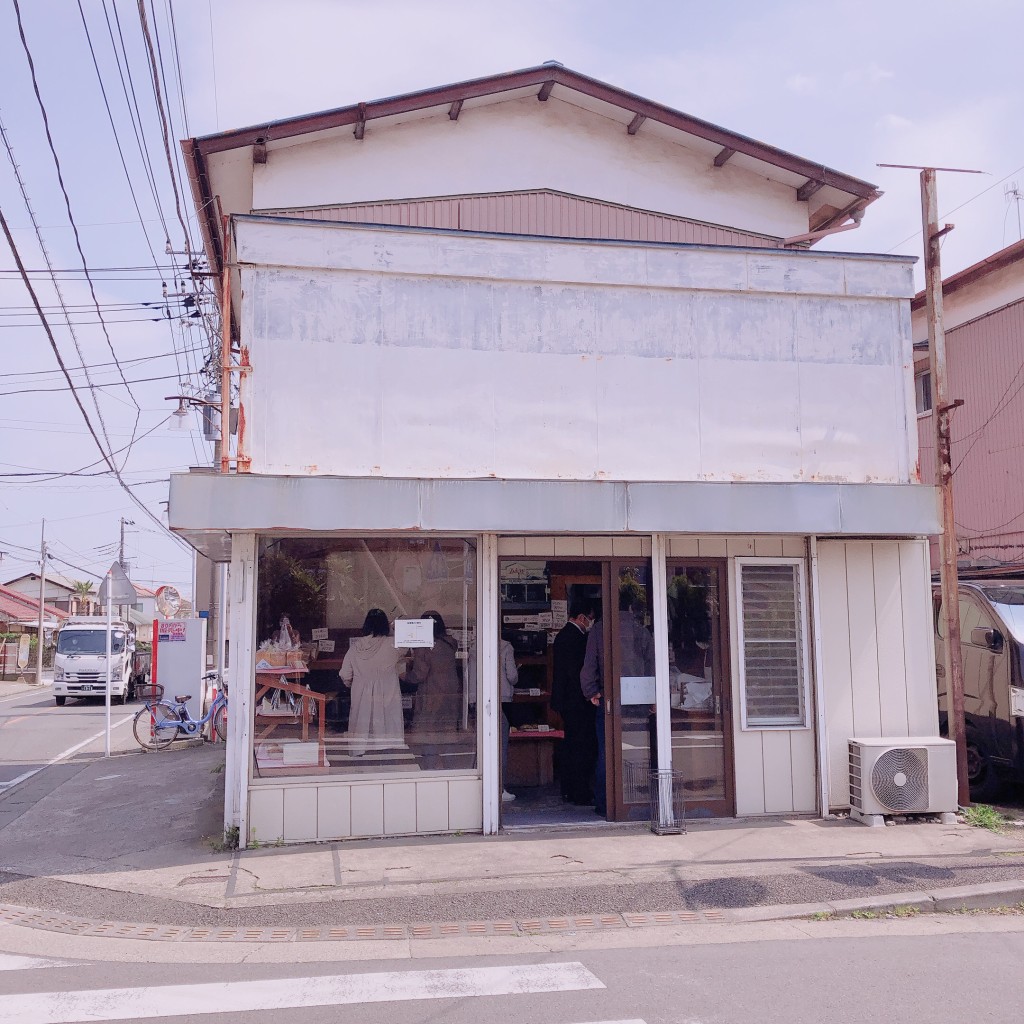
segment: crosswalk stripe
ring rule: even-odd
[[[13,971],[68,966],[73,966],[72,962],[53,959],[41,958],[4,953],[0,953],[0,971]]]
[[[340,975],[167,986],[6,995],[0,1002],[0,1024],[67,1024],[85,1020],[99,1022],[179,1016],[199,1016],[210,1013],[281,1010],[293,1008],[425,999],[438,999],[600,989],[606,986],[580,962],[554,964]]]

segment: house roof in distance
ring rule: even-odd
[[[34,623],[38,621],[39,611],[39,602],[6,587],[0,584],[0,622]],[[44,613],[47,618],[60,622],[68,618],[69,614],[49,605],[44,605]]]
[[[46,575],[47,584],[52,584],[58,587],[65,589],[71,594],[76,593],[75,581],[58,573],[53,572],[48,567]],[[33,572],[29,572],[7,581],[5,586],[10,586],[25,580],[34,581],[38,581],[40,574]],[[95,583],[93,585],[95,589]]]
[[[630,136],[643,131],[644,121],[658,122],[676,135],[680,144],[707,153],[709,166],[721,167],[731,160],[753,172],[793,188],[797,201],[806,201],[823,189],[828,189],[829,203],[822,204],[811,219],[811,231],[826,230],[862,210],[882,194],[873,184],[580,73],[553,61],[542,65],[350,105],[183,141],[182,145],[209,255],[216,270],[221,268],[221,229],[207,162],[211,155],[250,147],[263,153],[297,136],[334,133],[350,127],[357,138],[362,138],[366,123],[383,119],[395,120],[411,113],[445,113],[454,121],[467,101],[475,105],[534,94],[543,102],[553,97],[596,111],[619,123]]]
[[[943,279],[942,285],[943,297],[949,296],[991,274],[1024,260],[1024,240],[1020,240],[952,275]],[[912,311],[925,307],[925,291],[923,290],[915,295],[911,303]]]

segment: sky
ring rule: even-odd
[[[741,0],[656,2],[431,0],[144,0],[148,24],[162,63],[170,155],[180,176],[176,140],[556,60],[570,68],[877,184],[886,194],[868,209],[862,228],[820,242],[818,248],[921,255],[918,173],[880,168],[879,163],[930,164],[985,172],[939,175],[940,220],[957,225],[942,244],[943,273],[947,276],[1018,240],[1023,212],[1011,189],[1024,186],[1024,79],[1019,73],[1024,7],[1018,0],[803,2]],[[191,593],[191,553],[164,529],[168,473],[211,462],[212,451],[193,412],[183,433],[169,430],[175,394],[205,395],[210,382],[200,374],[214,340],[210,321],[188,315],[208,307],[197,288],[211,284],[184,271],[201,250],[187,187],[174,191],[135,0],[19,0],[26,46],[20,41],[15,0],[0,0],[0,204],[63,358],[77,386],[71,393],[4,237],[0,242],[0,583],[37,568],[43,518],[54,570],[77,580],[100,576],[115,558],[122,517],[132,578],[148,587],[169,583]],[[74,399],[77,392],[101,444],[112,450],[124,487],[110,473]],[[39,243],[40,236],[61,284],[58,298]],[[35,95],[25,47],[34,64],[42,108]]]

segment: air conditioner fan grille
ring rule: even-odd
[[[923,748],[891,748],[880,755],[871,770],[871,789],[878,802],[892,811],[915,811],[926,810],[928,806],[928,751]]]

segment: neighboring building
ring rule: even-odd
[[[649,816],[648,771],[672,766],[691,815],[815,814],[849,806],[848,739],[938,734],[926,538],[939,530],[934,489],[918,481],[910,319],[912,259],[806,251],[807,235],[857,221],[878,194],[874,186],[562,68],[545,66],[184,142],[212,270],[229,266],[235,358],[242,366],[235,473],[171,476],[170,526],[215,561],[230,561],[232,731],[226,776],[226,821],[260,842],[477,830],[542,821],[594,821],[593,811],[566,806],[545,817],[533,795],[550,791],[558,766],[561,720],[551,705],[550,641],[577,599],[600,600],[607,772],[608,819]],[[372,688],[362,665],[348,691],[337,673],[371,606],[404,621],[436,609],[452,633],[406,661],[404,717],[395,719],[392,690]],[[498,650],[500,636],[512,642],[520,666],[504,780],[519,798],[503,805]],[[299,634],[303,660],[285,650]]]
[[[1020,471],[1024,426],[1024,240],[1009,246],[943,281],[943,309],[949,398],[964,402],[950,417],[958,562],[966,568],[1024,568],[1024,475]],[[936,472],[934,424],[924,292],[911,302],[915,360],[915,379],[922,480],[932,482]],[[932,564],[938,569],[937,544],[933,545]]]
[[[95,584],[90,592],[84,594],[79,592],[75,581],[48,570],[46,577],[44,598],[45,602],[69,614],[90,615],[97,613],[97,592]],[[34,598],[38,607],[39,591],[39,573],[30,572],[7,582],[5,586],[27,597]]]
[[[13,635],[38,632],[39,616],[39,602],[9,587],[0,585],[0,634]],[[18,639],[5,641],[0,635],[0,679],[14,679],[23,672],[18,666]],[[68,617],[67,613],[48,604],[44,604],[44,635],[57,628]],[[29,668],[34,672],[34,660]]]

